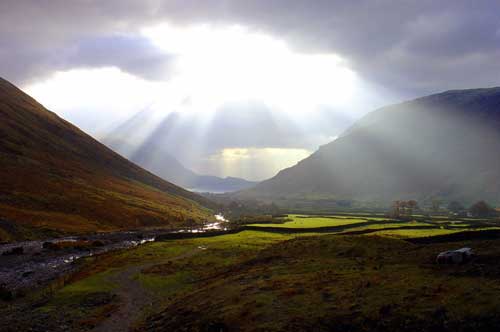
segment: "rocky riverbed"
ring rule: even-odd
[[[42,241],[30,241],[6,244],[0,246],[0,287],[14,293],[20,290],[35,288],[42,286],[64,274],[73,271],[76,266],[75,262],[80,258],[101,254],[113,250],[130,248],[148,242],[155,240],[154,233],[121,232],[119,233],[103,234],[81,237],[69,237],[53,239]]]
[[[199,233],[214,230],[223,230],[227,221],[221,216],[216,216],[217,222],[205,225],[204,227],[195,229],[157,230],[106,233],[91,235],[66,237],[42,240],[19,242],[0,245],[0,295],[9,296],[24,290],[41,287],[62,276],[73,271],[77,268],[77,260],[83,257],[98,255],[114,250],[131,248],[149,242],[155,241],[157,236],[169,233],[188,232]]]

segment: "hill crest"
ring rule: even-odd
[[[374,202],[385,206],[396,199],[415,199],[425,202],[433,199],[456,200],[468,203],[481,199],[487,200],[494,204],[500,204],[500,87],[480,89],[453,90],[381,108],[368,114],[350,127],[336,140],[323,146],[310,156],[294,166],[282,171],[272,179],[263,182],[252,189],[238,193],[239,197],[247,197],[283,202],[288,200],[310,201],[318,199],[329,200],[333,205],[336,200],[348,200],[364,202]]]
[[[139,167],[106,147],[68,122],[47,110],[35,100],[7,81],[0,79],[0,160],[2,171],[0,182],[0,218],[13,229],[18,229],[18,233],[0,228],[0,239],[19,238],[45,233],[72,233],[150,227],[176,226],[191,218],[201,220],[209,217],[209,210],[203,206],[212,207],[212,203],[202,197],[163,180]]]

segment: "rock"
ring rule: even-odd
[[[95,247],[103,247],[105,245],[104,242],[103,242],[99,240],[95,240],[92,242],[92,246]]]
[[[5,285],[0,285],[0,300],[6,301],[10,301],[13,300],[13,293],[9,290],[7,289]]]
[[[34,271],[27,271],[23,273],[22,272],[22,277],[24,278],[28,277],[33,274],[34,274]]]
[[[15,247],[10,250],[6,251],[2,253],[3,256],[12,255],[22,255],[24,252],[24,248],[22,247]]]
[[[53,250],[58,250],[61,248],[58,245],[52,242],[47,242],[49,241],[45,242],[44,242],[42,246],[44,249]]]
[[[222,322],[210,322],[204,325],[201,330],[205,332],[225,332],[229,330],[227,326]]]
[[[394,307],[390,304],[386,305],[384,305],[380,307],[379,312],[379,316],[382,318],[384,318],[388,316],[392,312],[393,308]]]

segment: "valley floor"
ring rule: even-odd
[[[64,286],[48,293],[32,294],[1,306],[0,331],[243,331],[493,331],[500,327],[500,239],[495,231],[484,231],[471,221],[461,226],[463,230],[474,230],[473,234],[494,234],[490,236],[459,236],[462,232],[444,227],[420,228],[420,222],[399,223],[381,219],[379,224],[362,224],[371,221],[361,218],[292,216],[291,227],[332,227],[357,224],[357,229],[374,231],[355,235],[345,235],[346,228],[334,233],[283,233],[260,231],[248,231],[220,236],[156,242],[133,249],[86,258],[85,267]],[[472,261],[461,265],[436,265],[435,258],[440,251],[472,246],[477,255]],[[434,239],[426,243],[407,238]],[[393,229],[402,226],[415,228]],[[494,221],[488,227],[496,228]]]

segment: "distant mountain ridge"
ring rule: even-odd
[[[71,124],[46,109],[33,99],[5,80],[0,80],[0,240],[38,237],[42,234],[68,234],[147,227],[178,226],[188,219],[203,220],[211,217],[213,204],[205,198],[165,181],[134,164],[101,144]]]
[[[139,147],[135,149],[131,148],[127,143],[113,139],[113,136],[103,138],[101,141],[108,146],[116,151],[128,156],[131,161],[159,176],[168,181],[185,188],[197,192],[210,192],[214,193],[233,192],[253,187],[258,183],[235,177],[228,177],[224,178],[208,175],[200,175],[187,168],[169,153],[165,147],[166,142],[156,139],[158,135],[154,135],[155,139],[150,139]],[[125,135],[125,131],[134,130],[133,124],[129,123],[116,134]]]
[[[259,184],[254,188],[240,192],[236,196],[279,201],[298,199],[309,200],[322,199],[388,203],[398,199],[415,199],[425,202],[433,199],[458,200],[467,203],[483,199],[495,204],[500,204],[500,88],[492,88],[449,91],[382,108],[367,115],[347,130],[336,140],[320,148],[314,153],[294,166],[283,170],[273,178]]]

